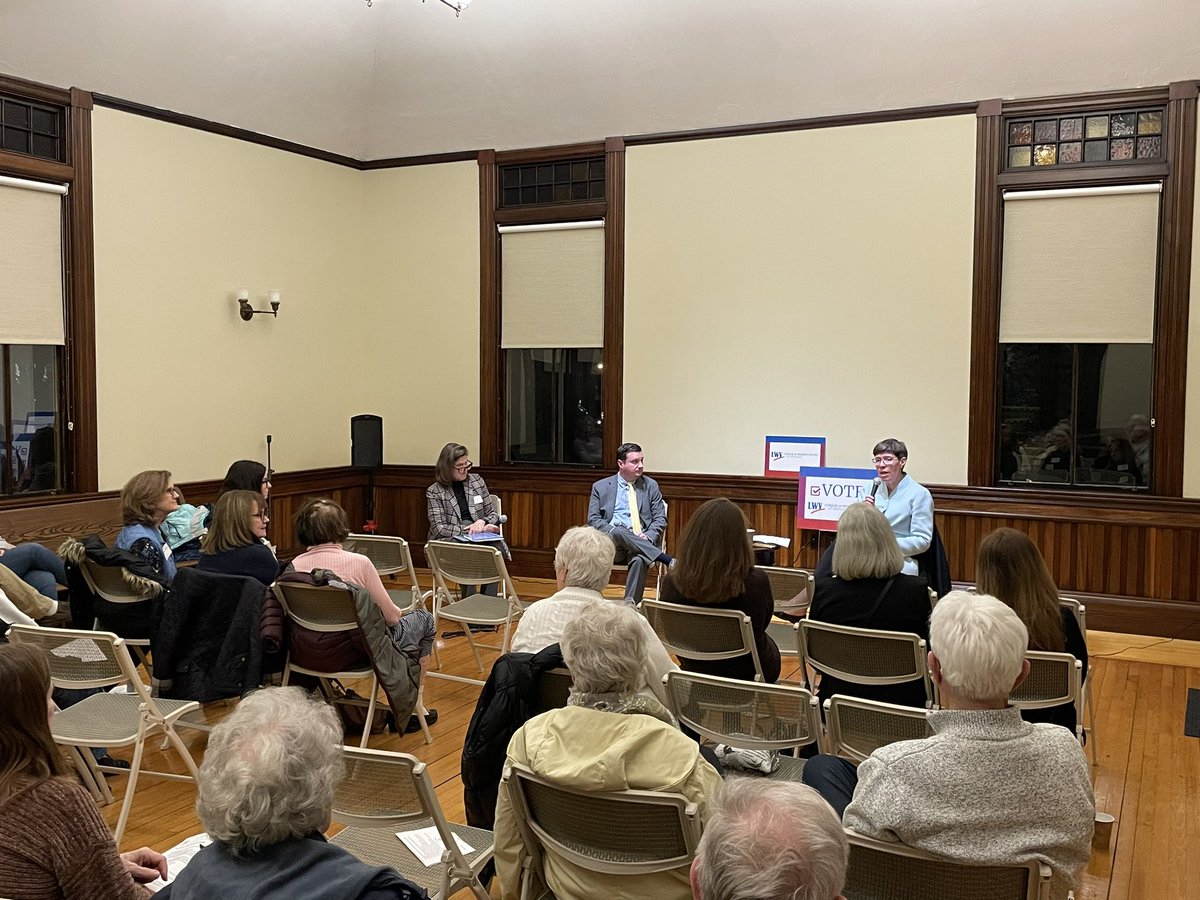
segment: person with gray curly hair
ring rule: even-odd
[[[576,619],[584,608],[600,603],[623,602],[604,599],[601,592],[608,585],[617,548],[609,536],[589,526],[578,526],[566,530],[556,547],[554,563],[558,592],[531,605],[519,619],[511,644],[512,652],[536,653],[560,641],[568,624]],[[640,679],[636,691],[664,703],[667,699],[663,680],[666,674],[677,669],[649,622],[639,617],[644,640]]]
[[[728,778],[713,803],[713,811],[702,836],[690,874],[695,900],[836,900],[845,883],[849,849],[847,838],[837,814],[815,790],[802,784],[749,777]]]
[[[1052,870],[1050,898],[1065,898],[1089,859],[1095,807],[1088,763],[1074,733],[1058,725],[1025,722],[1007,698],[1028,677],[1027,630],[1014,611],[995,597],[953,590],[938,602],[931,615],[929,667],[940,692],[941,708],[929,715],[932,738],[898,742],[877,749],[857,768],[837,757],[818,755],[806,763],[802,780],[818,790],[843,817],[846,828],[879,840],[897,841],[953,861],[975,864],[1008,865],[1040,861]]]
[[[343,849],[327,843],[322,833],[330,824],[334,790],[343,776],[342,729],[333,708],[295,687],[265,688],[247,696],[212,732],[198,778],[197,814],[213,843],[202,850],[158,896],[184,900],[219,897],[223,900],[263,900],[303,897],[307,900],[415,900],[428,895],[389,868],[366,865]]]
[[[678,730],[670,713],[656,701],[635,692],[640,681],[646,641],[638,612],[622,603],[597,603],[583,609],[566,627],[561,640],[563,655],[574,679],[568,707],[549,711],[527,721],[514,735],[508,746],[508,764],[519,764],[563,786],[585,791],[651,790],[677,792],[699,806],[701,822],[707,819],[707,800],[720,785],[720,775],[700,754],[698,744]],[[631,900],[687,900],[691,895],[687,865],[663,872],[633,876],[609,875],[590,871],[549,851],[542,856],[541,872],[533,872],[562,900],[617,896]],[[503,899],[514,900],[520,896],[522,871],[527,856],[507,791],[502,789],[497,800],[495,823],[495,858]]]

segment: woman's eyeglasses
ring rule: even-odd
[[[462,463],[456,463],[453,468],[457,471],[463,472],[468,471],[473,468],[473,464],[470,460]]]
[[[270,517],[265,511],[261,512],[257,512],[252,514],[253,517],[264,521],[268,521]]]

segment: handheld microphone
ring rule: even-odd
[[[881,485],[881,481],[878,477],[873,480],[871,491],[869,496],[873,501]]]

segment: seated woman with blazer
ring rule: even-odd
[[[923,578],[903,573],[905,560],[891,527],[880,511],[870,504],[861,501],[848,507],[840,519],[832,557],[832,575],[817,577],[808,615],[810,619],[845,626],[914,633],[928,641],[930,605],[927,581]],[[920,681],[896,685],[861,685],[822,675],[817,694],[821,702],[836,693],[885,702],[924,707],[926,699],[924,687]]]
[[[494,535],[497,539],[487,542],[501,551],[506,558],[511,558],[508,548],[500,537],[500,517],[496,511],[487,487],[482,477],[472,472],[473,464],[468,458],[468,451],[465,446],[452,442],[445,445],[441,451],[435,467],[435,481],[426,491],[427,513],[429,524],[428,539],[470,541],[477,535]]]

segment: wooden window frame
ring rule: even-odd
[[[98,489],[94,283],[94,265],[91,126],[92,94],[76,89],[61,89],[0,75],[0,90],[17,97],[60,106],[65,110],[66,164],[0,150],[0,174],[69,184],[70,189],[64,204],[65,337],[60,392],[62,421],[68,424],[61,434],[62,494],[95,493]],[[9,505],[29,505],[29,495],[14,495],[0,499],[0,508]]]
[[[1002,190],[1012,187],[1081,187],[1114,183],[1163,182],[1153,368],[1153,413],[1156,423],[1153,436],[1150,492],[1160,496],[1182,496],[1185,430],[1185,392],[1176,387],[1186,379],[1196,148],[1197,81],[1186,81],[1165,87],[1024,101],[984,100],[977,109],[977,138],[968,460],[968,485],[1003,488],[996,486],[997,393],[999,389],[999,325],[1003,233]],[[1165,160],[1150,163],[1070,168],[1051,167],[1006,173],[1005,117],[1108,109],[1115,105],[1165,104]],[[1088,488],[1069,488],[1071,496]]]
[[[605,219],[603,362],[602,396],[604,421],[602,468],[614,461],[621,438],[623,390],[623,336],[625,146],[623,138],[616,137],[600,142],[516,151],[482,150],[478,156],[480,177],[480,465],[493,466],[506,463],[504,413],[505,370],[501,348],[500,245],[497,225],[577,221],[600,218]],[[605,157],[605,200],[500,209],[499,166],[562,160],[601,155]],[[550,468],[581,469],[577,464],[510,463],[514,466],[531,466],[541,470]]]

